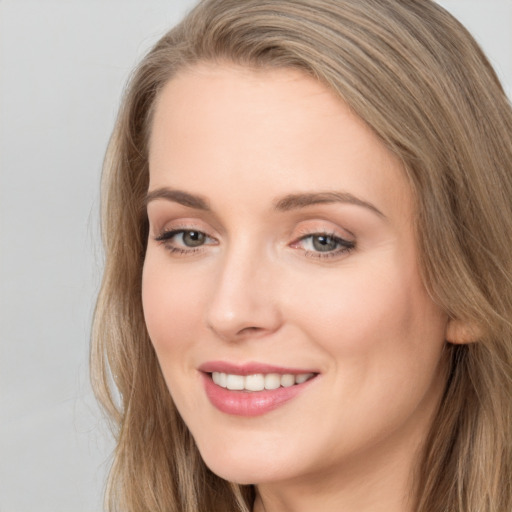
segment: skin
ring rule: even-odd
[[[217,474],[231,481],[257,484],[255,511],[411,512],[412,474],[446,380],[446,363],[442,353],[450,324],[446,316],[430,298],[421,281],[413,225],[414,201],[400,162],[347,106],[318,82],[294,70],[252,70],[229,65],[200,65],[182,72],[167,84],[157,102],[150,142],[150,191],[179,190],[203,198],[210,210],[187,206],[167,197],[153,197],[148,204],[150,230],[143,276],[143,303],[147,327],[171,394],[206,463]],[[241,364],[252,361],[314,371],[319,374],[301,394],[272,412],[251,418],[228,415],[213,407],[205,393],[199,365],[219,360]],[[342,192],[368,204],[330,202],[280,210],[274,206],[283,196],[316,192]],[[355,246],[348,251],[336,246],[322,253],[311,234],[323,233],[350,241]],[[190,248],[190,237],[179,233],[164,241],[156,239],[173,229],[205,232],[204,243]]]

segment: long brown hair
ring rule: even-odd
[[[190,512],[251,510],[254,490],[226,482],[207,470],[187,429],[172,403],[145,327],[141,302],[141,275],[148,229],[143,200],[148,186],[147,147],[155,99],[166,82],[185,67],[201,61],[228,61],[257,68],[282,67],[299,69],[321,81],[347,103],[403,162],[418,206],[415,221],[423,278],[428,292],[450,317],[466,322],[479,337],[476,343],[445,346],[452,364],[443,399],[418,464],[415,498],[417,512],[503,512],[512,510],[512,110],[494,71],[471,35],[450,15],[431,0],[205,0],[159,41],[140,64],[129,84],[108,150],[104,168],[102,212],[106,266],[95,314],[92,351],[92,376],[97,395],[111,418],[117,442],[107,493],[108,510],[130,512]]]

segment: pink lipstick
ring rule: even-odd
[[[277,408],[292,399],[305,390],[318,374],[315,370],[306,369],[287,368],[258,363],[251,363],[240,365],[219,361],[204,363],[199,368],[202,374],[206,395],[214,407],[227,414],[250,417],[264,414]]]

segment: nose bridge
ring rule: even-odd
[[[244,335],[269,333],[274,331],[278,328],[280,321],[280,314],[274,291],[272,261],[261,247],[255,247],[249,239],[245,238],[229,245],[223,253],[207,313],[207,325],[219,336],[225,339],[234,340]]]

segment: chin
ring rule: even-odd
[[[225,461],[215,461],[211,463],[203,459],[207,466],[213,473],[227,481],[243,485],[258,484],[269,480],[269,473],[268,468],[263,464],[256,467],[251,465],[239,463],[233,464],[225,463]]]
[[[203,453],[200,448],[201,455],[207,467],[216,475],[230,482],[243,485],[258,484],[285,479],[291,475],[284,474],[283,468],[289,468],[294,466],[289,463],[281,464],[278,461],[272,460],[267,449],[259,454],[250,455],[241,453],[231,453],[227,452],[214,454],[210,453]]]

